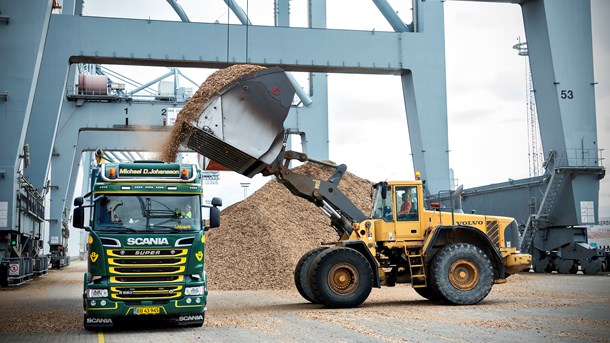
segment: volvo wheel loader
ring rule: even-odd
[[[373,287],[392,286],[398,283],[410,283],[417,293],[425,298],[453,304],[475,304],[486,298],[494,283],[504,283],[507,277],[530,267],[531,256],[517,251],[519,240],[518,228],[513,218],[494,216],[454,213],[434,208],[432,204],[425,205],[423,180],[379,182],[372,187],[372,213],[367,217],[337,188],[347,166],[314,160],[299,152],[285,150],[284,123],[292,102],[295,91],[281,68],[271,68],[246,75],[228,84],[202,106],[199,118],[186,123],[183,128],[187,133],[182,144],[232,170],[249,177],[259,174],[272,175],[295,195],[308,200],[322,210],[330,219],[330,223],[338,235],[338,240],[307,252],[296,265],[294,278],[297,289],[306,300],[333,308],[357,307],[366,300]],[[333,173],[327,180],[294,173],[289,167],[292,160],[322,164],[332,169]]]

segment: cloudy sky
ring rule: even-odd
[[[446,1],[445,7],[446,52],[450,162],[458,182],[467,188],[529,176],[526,95],[526,60],[512,48],[519,38],[526,39],[519,5],[457,1]],[[400,77],[392,76],[330,74],[329,79],[329,101],[330,157],[334,162],[347,164],[349,171],[372,181],[387,179],[413,179],[413,172]],[[610,27],[610,0],[592,0],[592,11],[596,92],[597,121],[599,148],[605,149],[606,162],[610,156]],[[370,0],[327,0],[328,27],[340,29],[392,30]],[[148,19],[180,20],[164,0],[86,0],[85,14],[90,15]],[[178,0],[192,21],[230,23],[239,23],[222,0]],[[230,173],[222,173],[221,185],[208,187],[207,196],[221,195],[227,205],[242,199],[244,192],[240,183],[250,182],[249,195],[268,180],[261,177],[250,179]],[[249,14],[254,25],[271,25],[273,21],[273,0],[242,1],[237,1]],[[293,26],[307,26],[306,0],[291,0],[291,22]],[[610,176],[601,181],[600,202],[600,216],[610,217]],[[156,70],[130,68],[130,75],[143,82],[165,73],[167,69]],[[410,22],[411,0],[389,1],[405,22]],[[181,69],[187,76],[197,82],[203,82],[211,70]],[[361,140],[362,132],[372,137],[378,134],[370,129],[373,121],[383,128],[383,140]],[[481,168],[481,160],[486,160],[485,168]]]

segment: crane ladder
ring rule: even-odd
[[[537,213],[529,216],[522,239],[520,246],[521,252],[530,252],[531,247],[535,234],[538,229],[541,222],[546,221],[548,222],[552,212],[559,199],[559,196],[563,188],[565,180],[567,176],[558,169],[555,169],[548,184]]]

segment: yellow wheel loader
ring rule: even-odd
[[[314,160],[299,152],[285,150],[285,130],[283,125],[291,105],[295,91],[284,71],[279,68],[271,68],[245,75],[228,84],[202,105],[198,118],[189,120],[182,129],[186,132],[182,144],[229,169],[250,177],[257,174],[272,175],[295,195],[308,200],[321,209],[329,218],[338,235],[338,241],[311,250],[298,261],[294,274],[295,285],[305,300],[332,308],[357,307],[366,300],[373,287],[392,286],[398,283],[410,283],[417,293],[427,299],[466,305],[478,303],[488,295],[494,283],[503,283],[508,276],[530,267],[532,256],[518,252],[519,236],[517,224],[513,218],[468,214],[445,211],[426,201],[423,180],[381,182],[373,185],[371,215],[365,215],[339,190],[338,185],[347,167]],[[291,171],[288,166],[292,160],[321,164],[333,169],[333,174],[327,179],[318,179]]]

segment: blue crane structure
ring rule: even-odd
[[[100,92],[83,90],[83,84],[75,85],[79,64],[219,68],[246,63],[281,67],[287,71],[310,72],[309,94],[299,94],[303,106],[293,107],[285,125],[289,132],[304,135],[309,154],[321,160],[328,158],[327,73],[348,73],[400,75],[401,79],[414,166],[421,174],[431,195],[440,194],[450,187],[444,33],[444,0],[412,0],[412,22],[404,23],[386,0],[372,0],[394,32],[326,29],[326,0],[308,0],[309,27],[290,27],[289,0],[275,0],[275,26],[255,26],[235,1],[224,1],[242,24],[191,22],[176,0],[166,0],[181,21],[167,21],[83,16],[83,0],[63,0],[61,13],[52,13],[58,1],[22,1],[0,0],[0,144],[0,270],[4,284],[22,283],[36,273],[45,273],[46,257],[41,254],[43,222],[48,221],[51,262],[57,268],[69,263],[67,248],[69,211],[82,152],[98,150],[150,151],[150,143],[168,135],[168,129],[159,122],[164,110],[180,108],[188,99],[176,96],[147,102],[114,91],[111,84]],[[551,177],[538,182],[539,192],[557,188],[562,192],[550,206],[548,200],[531,203],[529,195],[515,211],[533,206],[524,224],[524,248],[540,247],[534,239],[548,226],[568,228],[597,221],[599,179],[604,175],[597,153],[590,13],[590,1],[570,0],[561,1],[541,0],[519,1],[491,1],[520,4],[523,11],[543,146],[550,156],[547,166]],[[197,44],[187,44],[179,37],[197,37]]]

